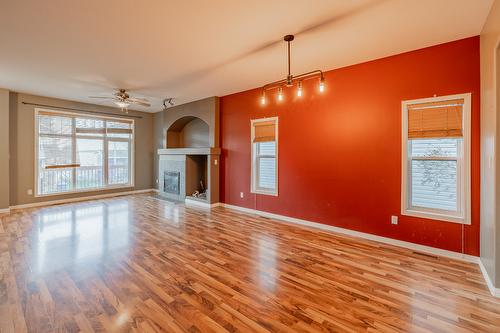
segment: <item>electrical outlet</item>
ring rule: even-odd
[[[214,161],[214,165],[218,165],[218,161],[216,158]]]
[[[391,216],[391,224],[396,225],[398,224],[398,216]]]
[[[240,198],[244,198],[244,193],[242,192],[240,192]]]
[[[27,192],[28,195],[32,195],[33,193],[32,189],[28,189]]]
[[[159,182],[159,180],[157,178],[156,181],[157,185]]]

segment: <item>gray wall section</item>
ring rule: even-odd
[[[481,183],[480,208],[481,212],[480,245],[480,252],[481,260],[491,280],[496,287],[500,288],[500,218],[499,214],[500,200],[500,165],[497,160],[500,142],[499,132],[500,124],[500,119],[497,115],[500,108],[500,99],[498,95],[500,84],[497,71],[500,67],[498,51],[500,40],[500,1],[496,0],[493,4],[489,15],[480,36],[481,50],[481,132],[480,136],[481,144]]]
[[[208,124],[198,118],[196,118],[191,121],[187,123],[184,127],[179,133],[179,138],[178,147],[181,148],[208,147],[210,147],[209,133],[209,129]]]
[[[153,153],[154,151],[153,164],[153,171],[155,187],[157,189],[159,189],[159,180],[160,182],[158,171],[159,161],[159,157],[156,150],[166,148],[165,143],[166,145],[166,130],[163,125],[164,121],[163,122],[164,116],[164,111],[162,112],[154,113],[153,117],[154,143],[153,141],[154,146]]]
[[[218,106],[219,100],[217,96],[208,98],[181,105],[170,108],[162,112],[163,114],[163,128],[165,132],[176,120],[187,116],[191,116],[199,118],[209,125],[209,147],[219,147],[219,129],[216,123],[219,118]],[[166,148],[166,135],[161,138],[163,146],[158,148]]]
[[[9,91],[4,89],[0,89],[0,210],[9,208],[10,201],[9,180]]]
[[[36,106],[22,104],[25,102],[43,104],[64,107],[118,114],[124,115],[118,109],[114,108],[31,95],[11,93],[11,98],[16,103],[10,103],[10,148],[11,152],[10,167],[12,171],[10,175],[10,206],[46,201],[118,192],[153,188],[153,158],[156,153],[153,149],[153,114],[132,111],[128,114],[143,117],[140,119],[134,118],[135,122],[135,166],[134,171],[135,183],[134,187],[59,195],[40,197],[27,194],[28,189],[34,190],[35,183],[34,158],[35,146],[34,113]]]
[[[494,219],[496,227],[495,234],[496,244],[495,269],[496,275],[494,284],[496,288],[500,288],[500,165],[497,159],[496,168],[496,182],[495,203],[496,201],[495,210],[495,219]],[[496,105],[497,123],[496,146],[496,156],[499,156],[500,151],[499,146],[500,148],[500,134],[498,130],[500,129],[500,117],[498,117],[498,112],[500,112],[500,44],[496,51]],[[500,22],[500,13],[497,18]]]
[[[162,149],[166,148],[167,129],[177,120],[187,116],[191,116],[199,118],[209,125],[209,147],[220,147],[219,121],[220,117],[219,108],[219,97],[211,97],[208,98],[169,108],[163,111],[154,114],[153,118],[154,126],[154,161],[153,165],[155,178],[155,184],[158,177],[158,157],[156,153],[158,149]],[[158,188],[158,184],[156,184],[155,188]]]
[[[206,122],[199,118],[191,116],[187,116],[176,120],[167,130],[167,138],[166,140],[167,148],[203,148],[210,147],[210,139],[209,141],[210,133],[209,126]]]

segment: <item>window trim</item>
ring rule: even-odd
[[[402,163],[401,198],[401,215],[410,216],[463,224],[471,225],[471,174],[470,170],[471,160],[471,93],[451,95],[427,98],[402,101],[402,142],[401,159]],[[464,99],[463,112],[463,131],[462,148],[463,156],[457,158],[457,195],[457,207],[461,207],[462,211],[457,214],[448,213],[444,210],[425,208],[420,208],[410,207],[409,203],[411,182],[408,174],[411,161],[409,152],[408,135],[408,106],[414,104],[452,100],[453,99]]]
[[[279,154],[278,143],[278,116],[272,117],[256,119],[251,119],[251,136],[250,140],[251,150],[251,187],[250,192],[256,194],[268,195],[273,196],[278,196],[278,183],[279,185],[278,176],[278,156]],[[257,166],[257,159],[256,155],[254,142],[255,134],[255,124],[262,122],[267,122],[272,120],[275,124],[275,134],[276,152],[274,157],[276,166],[275,173],[275,190],[270,190],[258,188],[256,185],[258,169]]]
[[[79,193],[100,192],[118,189],[135,188],[135,120],[133,119],[108,116],[95,116],[83,113],[56,110],[45,108],[35,108],[34,113],[34,180],[33,195],[35,198],[39,198],[57,196]],[[40,194],[38,193],[39,185],[38,175],[39,167],[38,169],[39,131],[39,126],[38,115],[40,111],[45,112],[57,113],[63,115],[68,115],[74,117],[110,120],[121,122],[125,119],[131,123],[132,135],[130,140],[121,138],[114,138],[98,137],[103,140],[103,149],[105,152],[105,156],[107,156],[108,142],[118,141],[121,142],[130,142],[129,159],[130,181],[126,184],[106,185],[102,187],[98,187],[81,189],[72,189],[74,190],[55,193]],[[108,172],[108,159],[104,157],[103,166],[103,172],[107,174]],[[73,145],[76,138],[76,134],[72,132]],[[91,136],[86,137],[87,138],[95,138]],[[74,125],[71,129],[74,130]]]

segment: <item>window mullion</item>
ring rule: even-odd
[[[72,163],[77,163],[77,150],[76,131],[76,121],[75,117],[72,117]],[[74,190],[78,187],[76,185],[77,183],[77,175],[76,168],[72,168],[72,190]]]
[[[103,171],[104,178],[104,182],[105,186],[109,186],[109,172],[108,168],[109,164],[109,158],[108,153],[109,155],[108,144],[108,139],[107,130],[108,126],[107,121],[106,119],[104,122],[105,131],[104,138],[104,145],[103,149],[104,153],[104,164],[103,162],[104,168],[104,173]]]
[[[460,139],[457,144],[457,147],[459,158],[457,158],[457,206],[458,210],[462,215],[464,212],[464,207],[465,203],[463,202],[463,198],[465,194],[464,180],[465,178],[463,163],[464,160],[463,155],[464,157],[463,145]]]

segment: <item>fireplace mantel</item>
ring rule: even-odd
[[[158,149],[158,155],[220,155],[221,153],[221,148],[214,148],[205,147],[201,148],[176,148]]]

